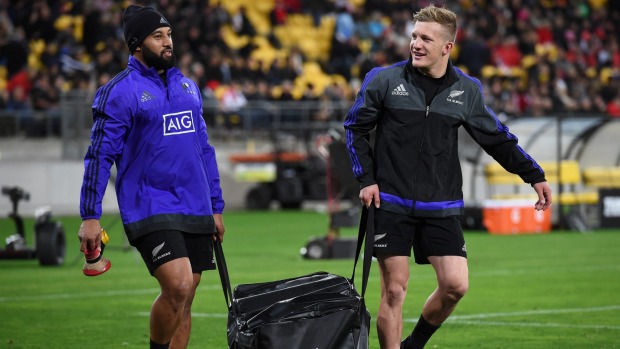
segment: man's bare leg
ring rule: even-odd
[[[407,291],[409,276],[409,256],[391,256],[381,255],[378,257],[381,282],[381,297],[380,304],[377,316],[377,328],[380,346],[383,349],[399,349],[401,340],[402,330],[402,309]]]
[[[156,269],[154,275],[160,285],[161,292],[155,300],[151,308],[150,323],[150,335],[153,342],[160,344],[165,344],[170,342],[178,327],[181,322],[184,308],[188,298],[192,293],[194,283],[194,279],[188,258],[179,258],[166,263]]]

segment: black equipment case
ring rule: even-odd
[[[214,242],[216,260],[228,309],[227,337],[229,349],[367,349],[370,320],[370,315],[365,305],[364,296],[369,274],[374,240],[374,213],[372,209],[362,211],[356,254],[351,278],[322,272],[280,280],[261,283],[237,285],[232,292],[230,282],[221,244]],[[364,253],[362,291],[360,295],[354,285],[355,270],[365,235],[366,242]]]

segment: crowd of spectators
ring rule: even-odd
[[[287,25],[287,15],[300,14],[311,16],[317,28],[325,18],[332,18],[335,24],[327,58],[318,62],[326,75],[336,74],[346,78],[346,86],[335,84],[317,92],[310,83],[302,94],[291,93],[291,85],[303,72],[304,64],[310,59],[297,47],[290,47],[287,58],[264,62],[253,57],[251,44],[234,48],[225,41],[223,27],[231,28],[235,35],[250,37],[263,36],[278,50],[283,46],[273,31],[260,33],[243,5],[232,11],[216,1],[185,0],[181,1],[57,0],[12,1],[0,0],[0,110],[26,111],[57,110],[62,92],[77,89],[92,93],[126,66],[129,53],[124,42],[121,27],[121,10],[130,3],[153,6],[166,15],[173,25],[173,36],[179,68],[199,84],[206,102],[216,102],[224,114],[235,114],[251,101],[338,101],[352,102],[365,74],[372,68],[408,59],[412,13],[429,4],[445,5],[458,13],[460,28],[452,58],[454,64],[481,81],[488,105],[499,114],[511,117],[526,115],[554,115],[559,113],[620,116],[620,0],[460,0],[456,1],[398,0],[275,0],[268,18],[271,27]],[[345,110],[326,111],[316,107],[316,120],[341,119]]]

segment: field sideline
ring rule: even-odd
[[[620,348],[620,230],[599,230],[592,233],[558,232],[536,235],[493,236],[482,232],[466,232],[470,271],[470,290],[453,315],[429,342],[428,348],[478,348],[511,349],[540,348],[575,349],[590,348]],[[74,217],[59,217],[65,226],[68,242],[66,264],[59,268],[41,268],[35,260],[0,260],[0,348],[18,349],[33,348],[148,348],[148,310],[158,291],[156,281],[149,276],[138,253],[125,247],[121,224],[112,216],[103,216],[102,225],[107,228],[111,238],[106,254],[112,261],[112,269],[101,277],[87,278],[80,273],[83,260],[79,254],[76,234],[80,221]],[[305,211],[264,212],[232,212],[224,214],[227,231],[224,246],[233,286],[242,283],[261,282],[300,275],[322,270],[349,276],[352,268],[352,260],[303,260],[298,251],[311,236],[323,236],[327,230],[327,214]],[[195,301],[193,332],[189,348],[226,349],[226,310],[217,272],[205,273]],[[406,333],[412,329],[425,299],[434,287],[434,274],[430,267],[412,265],[409,293],[404,312]],[[371,349],[379,349],[374,324],[378,302],[378,271],[373,264],[366,303],[372,315]],[[4,215],[0,220],[1,247],[4,248],[4,240],[15,228]],[[341,230],[344,236],[356,235],[354,227]],[[32,220],[26,220],[26,230],[32,230]]]

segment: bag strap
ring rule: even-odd
[[[364,297],[369,277],[372,258],[372,253],[374,245],[374,237],[375,233],[374,222],[374,205],[372,202],[368,209],[363,205],[360,221],[357,244],[356,253],[351,280],[354,284],[355,272],[363,241],[365,240],[364,256],[363,260],[362,289],[361,296]]]
[[[228,271],[221,242],[218,237],[213,243],[217,267],[227,307],[229,309],[231,308],[232,294],[231,286]]]
[[[362,290],[361,294],[362,298],[364,297],[370,272],[375,231],[374,228],[374,207],[371,203],[370,208],[363,207],[360,220],[356,252],[351,281],[354,283],[356,267],[361,253],[362,244],[365,239],[365,244],[363,266]],[[227,307],[231,309],[232,293],[230,281],[224,254],[221,242],[217,239],[213,244],[217,267]]]

